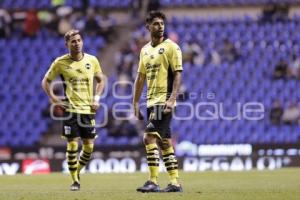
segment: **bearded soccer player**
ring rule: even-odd
[[[150,174],[148,179],[143,186],[137,188],[137,192],[183,192],[182,187],[178,181],[178,163],[176,158],[171,140],[170,121],[171,123],[172,114],[176,104],[176,97],[181,82],[182,62],[182,55],[180,47],[171,40],[164,37],[165,19],[165,15],[158,11],[151,11],[146,20],[146,26],[151,35],[151,41],[143,47],[140,53],[140,58],[138,72],[134,86],[133,104],[135,115],[139,120],[143,118],[139,108],[139,102],[145,81],[147,84],[147,112],[148,120],[143,141],[146,149],[147,159]],[[159,160],[160,160],[159,151],[160,149],[165,166],[170,178],[170,182],[166,188],[161,191],[158,184]]]
[[[63,132],[62,136],[67,139],[67,145],[66,156],[70,174],[73,182],[70,188],[71,191],[76,191],[80,190],[80,182],[79,178],[80,171],[87,163],[90,159],[94,148],[94,141],[97,135],[95,125],[95,114],[100,105],[99,102],[101,94],[104,88],[104,76],[97,58],[82,51],[83,45],[83,41],[82,36],[78,30],[70,30],[65,35],[65,44],[69,51],[69,53],[57,58],[51,65],[42,82],[42,86],[49,97],[52,104],[54,105],[58,105],[64,108]],[[58,76],[60,76],[64,84],[65,99],[61,99],[56,96],[51,88],[51,82]],[[78,160],[78,155],[79,139],[82,138],[82,149]],[[95,95],[93,86],[94,78],[96,81]]]

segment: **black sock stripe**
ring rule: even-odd
[[[175,167],[169,167],[165,168],[168,170],[166,171],[174,170],[178,169],[178,166],[173,166]]]
[[[93,152],[89,152],[83,151],[84,154],[89,155]]]
[[[148,166],[159,166],[159,163],[148,163]]]
[[[78,150],[73,151],[71,150],[67,150],[67,153],[72,154],[74,154],[78,152]]]
[[[88,162],[90,160],[88,159],[87,159],[81,156],[80,159],[82,161]]]
[[[83,156],[87,158],[90,158],[92,154],[88,154],[82,153],[81,156]]]
[[[72,161],[74,162],[71,161],[66,162],[69,164],[67,165],[73,165],[77,164],[77,161]]]
[[[155,148],[149,149],[146,151],[150,151],[159,150],[156,146]]]
[[[83,162],[81,160],[79,161],[80,165],[86,166],[85,165],[88,163]]]
[[[168,162],[170,163],[165,163],[166,168],[167,167],[173,164],[174,165],[178,165],[178,162]]]
[[[164,158],[163,161],[165,162],[172,161],[173,163],[174,159],[176,161],[178,160],[175,158],[170,159],[168,158]]]
[[[159,162],[152,161],[148,161],[147,164],[159,164]]]
[[[83,157],[87,159],[90,159],[91,158],[91,154],[89,155],[81,154],[81,157]]]
[[[159,158],[147,158],[147,161],[159,161]]]
[[[68,160],[74,160],[76,157],[77,156],[67,156]]]
[[[73,168],[74,167],[69,167],[69,171],[76,171],[77,169],[77,167]]]
[[[83,154],[80,156],[83,157],[86,159],[90,159],[91,157],[91,155],[87,155]]]
[[[168,157],[172,155],[174,156],[174,153],[169,153],[171,154],[162,155],[164,159],[165,158]]]
[[[157,153],[147,153],[147,156],[160,155]]]

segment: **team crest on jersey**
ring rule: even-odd
[[[88,69],[92,68],[90,67],[92,66],[88,63],[84,65],[86,66],[85,67]]]
[[[159,50],[159,54],[163,54],[165,50],[163,49],[165,48],[160,48]]]

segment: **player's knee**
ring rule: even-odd
[[[168,139],[162,139],[161,144],[161,148],[163,149],[167,149],[172,146],[171,141]]]
[[[156,143],[156,138],[154,136],[147,134],[145,134],[143,140],[144,144],[146,145],[154,143]]]

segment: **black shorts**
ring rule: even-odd
[[[95,115],[93,114],[82,114],[66,112],[64,114],[65,119],[63,121],[63,132],[62,136],[69,139],[73,138],[80,137],[84,139],[92,139],[96,138],[97,135],[95,125]]]
[[[162,138],[171,138],[171,133],[170,124],[172,117],[172,112],[167,113],[163,113],[164,107],[164,105],[155,105],[155,106],[147,108],[147,116],[148,120],[145,131],[146,133],[153,132],[157,132],[160,136]]]

